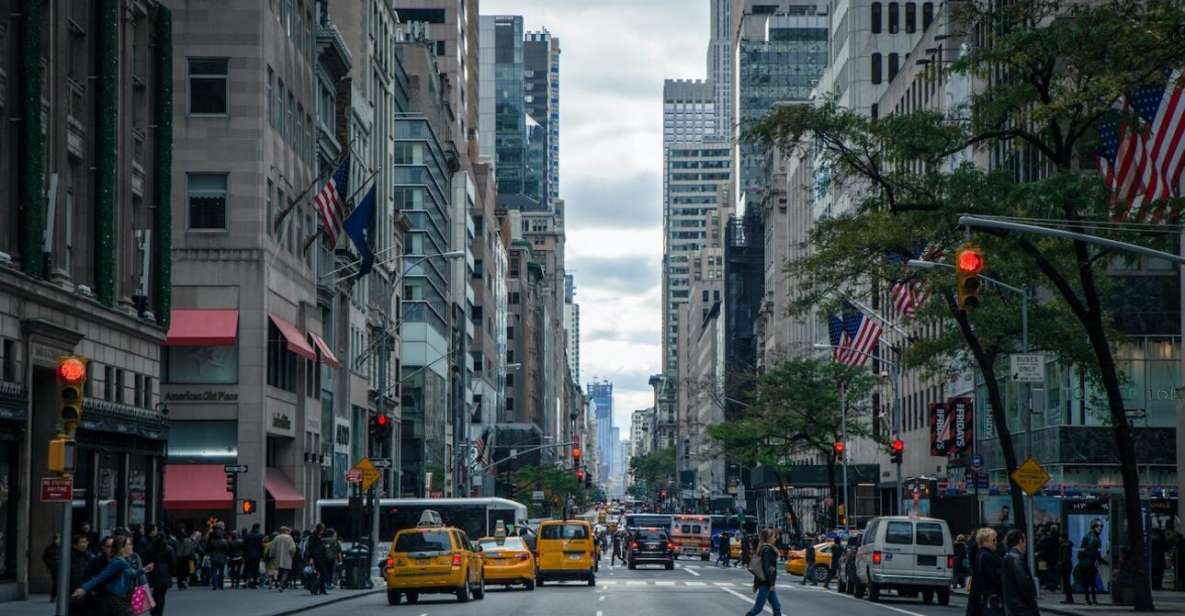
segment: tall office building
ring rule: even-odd
[[[604,479],[610,476],[612,453],[613,407],[613,386],[611,382],[605,380],[590,382],[586,388],[588,397],[595,406],[596,428],[596,445],[599,456],[599,476]]]
[[[567,356],[572,377],[576,383],[580,383],[580,306],[575,301],[575,288],[574,277],[570,274],[566,274],[565,281],[564,328],[566,332],[567,344]]]
[[[538,32],[527,32],[523,48],[525,89],[524,100],[528,115],[538,126],[538,133],[529,136],[528,178],[530,187],[537,187],[541,203],[546,205],[549,211],[554,211],[559,194],[559,168],[558,163],[559,141],[559,77],[560,41],[545,29]]]
[[[731,89],[733,82],[732,76],[734,61],[732,45],[731,18],[733,0],[710,0],[710,37],[707,61],[708,68],[707,75],[712,88],[715,106],[715,118],[716,134],[723,136],[732,135],[733,117],[733,103]]]
[[[663,294],[663,369],[666,374],[677,374],[678,364],[677,342],[679,330],[683,325],[678,322],[678,306],[687,302],[689,290],[689,255],[704,246],[708,217],[715,212],[720,185],[729,182],[731,149],[727,140],[716,136],[715,95],[711,84],[702,80],[665,80],[664,85],[663,122],[663,211],[664,233]]]

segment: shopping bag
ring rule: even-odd
[[[136,587],[133,591],[131,598],[131,605],[132,611],[135,616],[140,616],[148,612],[155,607],[155,602],[152,596],[150,588],[147,584],[143,584]]]

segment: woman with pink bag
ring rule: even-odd
[[[100,608],[103,616],[136,616],[151,609],[152,599],[146,585],[138,586],[137,582],[140,577],[153,571],[155,566],[150,564],[142,568],[135,567],[129,560],[133,551],[132,543],[126,535],[114,536],[112,547],[112,559],[99,575],[85,582],[73,592],[73,597],[79,599],[92,590],[101,589]]]

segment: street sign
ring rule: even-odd
[[[70,502],[73,500],[72,487],[72,477],[47,477],[41,479],[41,491],[40,500],[43,502]]]
[[[545,498],[545,493],[541,490],[537,490],[532,492],[532,502],[543,502]]]
[[[1045,365],[1042,354],[1010,354],[1010,373],[1012,382],[1043,384],[1045,379]]]
[[[248,465],[232,465],[228,464],[224,466],[224,473],[248,473]]]
[[[1139,408],[1137,409],[1126,409],[1125,412],[1127,419],[1132,420],[1142,420],[1146,418],[1147,414],[1145,409]]]
[[[982,471],[984,467],[984,461],[983,456],[979,454],[976,454],[971,457],[970,467],[973,472],[978,473]]]
[[[362,477],[360,482],[363,490],[368,490],[381,479],[381,474],[369,458],[363,458],[352,467],[355,470],[359,471]]]
[[[370,460],[373,465],[376,469],[388,469],[392,467],[392,463],[391,459],[385,458],[372,458]]]
[[[352,469],[347,472],[345,477],[347,482],[352,483],[362,483],[362,472],[356,469]]]
[[[1032,496],[1039,492],[1049,481],[1051,477],[1037,461],[1033,458],[1029,458],[1026,462],[1019,467],[1012,475],[1013,480],[1030,496]]]

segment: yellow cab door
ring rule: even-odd
[[[408,529],[399,533],[392,548],[393,568],[393,577],[404,577],[416,579],[421,583],[430,583],[434,581],[447,579],[452,570],[454,546],[451,530],[438,528]]]
[[[593,565],[592,558],[593,547],[590,527],[586,521],[545,521],[540,527],[538,540],[539,566],[541,570],[584,570],[591,569]]]

